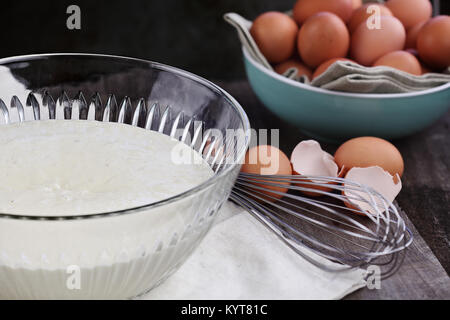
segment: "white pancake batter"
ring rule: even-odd
[[[207,180],[212,175],[212,171],[196,152],[192,152],[190,148],[160,133],[122,124],[87,121],[54,121],[48,120],[27,122],[0,127],[0,212],[27,215],[74,215],[115,211],[144,205],[161,200],[188,190]],[[175,148],[180,148],[194,157],[196,165],[176,165],[181,161],[179,152],[171,152]]]
[[[82,215],[122,210],[145,205],[168,198],[197,186],[212,176],[213,172],[200,155],[189,147],[160,133],[122,124],[91,121],[80,121],[46,120],[0,126],[0,213],[33,216],[49,216]],[[193,196],[178,202],[148,210],[111,217],[65,221],[34,221],[0,218],[0,298],[124,298],[131,297],[149,288],[179,260],[188,253],[198,239],[193,230],[183,240],[180,233],[196,215],[209,211],[202,207]],[[71,265],[81,269],[81,289],[68,289],[67,282]],[[180,164],[189,155],[191,163]]]

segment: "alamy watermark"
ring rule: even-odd
[[[259,130],[251,129],[247,132],[242,129],[228,129],[224,130],[214,129],[208,129],[200,136],[195,129],[193,134],[187,132],[183,129],[178,129],[172,136],[172,138],[181,142],[174,146],[171,152],[171,161],[175,164],[179,165],[186,164],[201,164],[205,160],[218,164],[243,164],[245,160],[247,164],[262,164],[264,172],[261,174],[272,174],[278,171],[279,165],[280,154],[272,151],[279,150],[279,146],[280,138],[279,129],[261,129]],[[265,148],[259,148],[257,153],[251,154],[247,160],[242,156],[247,143],[249,143],[249,150],[256,146],[269,145],[276,148],[272,150]],[[196,122],[194,128],[200,126],[202,122]],[[196,156],[196,152],[200,153],[202,157]],[[185,144],[191,147],[192,148],[186,148]]]
[[[373,290],[375,289],[380,290],[381,288],[381,269],[379,266],[375,265],[369,265],[366,271],[366,285],[369,290]]]
[[[68,275],[66,281],[66,286],[68,290],[81,290],[81,268],[77,265],[71,265],[66,268],[66,272]]]
[[[66,24],[67,29],[72,30],[81,30],[81,8],[77,5],[72,4],[67,7],[66,12],[69,16],[67,17]],[[367,20],[366,23],[369,30],[377,29],[381,29],[381,10],[379,6],[375,4],[367,6],[366,12],[370,15]]]
[[[379,6],[380,5],[369,5],[367,8],[366,12],[370,15],[366,22],[366,24],[369,30],[380,29],[381,29],[381,10]]]
[[[81,8],[77,5],[71,5],[67,7],[66,12],[69,15],[66,21],[66,25],[67,29],[72,30],[80,30],[81,28]]]

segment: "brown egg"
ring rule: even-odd
[[[426,23],[421,29],[417,38],[417,47],[421,60],[433,68],[439,69],[443,69],[450,66],[450,16],[437,16]]]
[[[402,23],[406,29],[410,28],[422,22],[424,22],[431,18],[432,12],[432,6],[429,0],[388,0],[385,4],[392,12]]]
[[[360,64],[367,66],[371,66],[377,59],[390,52],[403,49],[405,44],[406,34],[405,30],[401,22],[397,18],[389,16],[382,16],[380,19],[380,28],[369,29],[368,25],[364,23],[360,24],[353,34],[351,42],[351,57]]]
[[[246,152],[245,161],[241,168],[241,172],[264,175],[292,175],[292,167],[289,158],[279,149],[273,146],[266,145],[262,145],[251,148]],[[286,188],[269,186],[256,183],[254,184],[266,188],[283,193],[285,193],[289,190]],[[278,198],[282,198],[282,195],[274,194],[266,190],[265,194]],[[288,185],[291,183],[287,182],[282,184]]]
[[[313,75],[313,79],[317,78],[319,76],[327,70],[334,62],[339,61],[348,61],[353,62],[355,61],[345,58],[334,58],[329,60],[328,60],[321,64],[315,71]]]
[[[300,77],[304,75],[308,77],[308,79],[312,79],[312,71],[300,61],[296,59],[291,59],[286,61],[275,66],[274,69],[277,73],[282,74],[284,74],[288,69],[292,68],[296,68],[297,70],[297,77]]]
[[[348,31],[345,24],[339,17],[332,13],[326,12],[321,12],[309,18],[303,25],[300,30],[298,37],[298,50],[302,59],[309,67],[314,68],[318,66],[322,63],[332,58],[345,57],[348,51],[350,39]]]
[[[404,169],[404,164],[402,156],[396,147],[389,142],[383,139],[374,137],[359,137],[347,141],[338,148],[334,156],[336,162],[341,170],[344,167],[345,172],[354,167],[364,168],[374,166],[378,166],[389,172],[392,175],[399,174],[400,178],[402,176]]]
[[[284,13],[271,11],[273,12],[267,12],[257,17],[254,21],[250,30],[252,36],[261,52],[270,63],[279,63],[286,60],[292,56],[295,50],[298,27],[294,20]]]
[[[362,0],[353,0],[353,9],[355,10],[362,6]]]
[[[367,3],[362,6],[358,9],[354,11],[348,23],[348,26],[350,33],[353,33],[360,24],[366,21],[370,17],[374,15],[378,7],[379,12],[381,16],[393,16],[392,12],[385,6],[381,4],[373,3]]]
[[[408,52],[404,51],[395,51],[387,54],[383,56],[376,61],[373,66],[386,66],[394,68],[414,75],[421,75],[422,73],[421,67],[420,63],[414,55]]]
[[[417,38],[420,31],[423,26],[426,22],[422,22],[408,29],[406,33],[406,38],[405,49],[413,48],[413,49],[417,48]]]
[[[347,22],[350,18],[353,11],[353,0],[298,0],[295,4],[293,10],[293,16],[296,22],[300,24],[304,23],[308,18],[320,12],[330,12],[335,14],[339,16],[343,21]]]

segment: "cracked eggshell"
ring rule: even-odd
[[[364,168],[354,167],[347,172],[345,179],[365,185],[375,190],[385,197],[387,201],[391,204],[399,193],[402,187],[400,177],[397,173],[393,176],[382,168],[378,166],[373,166]],[[353,209],[360,210],[373,215],[377,214],[376,210],[368,204],[361,200],[348,198],[351,197],[356,198],[360,197],[363,199],[369,200],[371,196],[361,191],[349,190],[350,186],[346,186],[344,182],[342,194],[348,199],[344,202],[347,207]],[[382,212],[385,210],[379,210]]]
[[[335,162],[333,156],[323,150],[318,142],[313,140],[306,140],[298,144],[293,151],[290,158],[294,175],[319,176],[340,177],[342,170],[340,173],[338,166]],[[331,191],[331,187],[318,186],[301,183],[297,183],[296,186],[315,189],[328,192]],[[320,193],[305,191],[300,191],[303,193],[310,196],[320,196]],[[307,182],[320,183],[320,181],[306,180]],[[333,184],[331,181],[327,184]]]

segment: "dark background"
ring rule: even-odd
[[[264,11],[274,10],[285,11],[292,9],[295,0],[126,0],[46,0],[40,1],[18,0],[10,1],[3,1],[0,13],[0,57],[34,53],[73,52],[103,53],[129,56],[151,60],[179,67],[211,79],[235,80],[245,77],[242,63],[239,43],[234,29],[223,20],[222,15],[227,12],[236,12],[251,20]],[[81,7],[81,30],[67,30],[66,25],[66,9],[71,3]],[[450,0],[441,1],[442,12],[449,12]]]
[[[1,1],[0,20],[0,57],[36,53],[69,52],[99,53],[121,55],[151,60],[179,67],[213,80],[232,94],[244,107],[250,118],[254,128],[280,128],[282,150],[289,152],[303,137],[297,129],[280,120],[263,107],[246,82],[239,42],[235,30],[222,19],[224,13],[235,12],[251,20],[261,13],[270,10],[286,11],[292,8],[295,0],[92,0],[52,0],[39,1],[19,0],[11,1]],[[450,258],[448,247],[450,233],[448,179],[450,113],[428,129],[411,137],[393,141],[405,158],[404,187],[398,198],[399,203],[446,270],[450,274]],[[436,297],[433,292],[435,271],[434,260],[427,260],[430,264],[426,265],[420,255],[427,250],[420,247],[411,251],[405,269],[411,271],[399,275],[388,290],[380,291],[384,298],[427,297]],[[73,3],[81,7],[81,30],[68,30],[66,26],[66,8]],[[424,273],[433,279],[427,288],[420,281],[415,287],[408,275],[425,278]],[[450,0],[441,0],[441,13],[450,14]],[[337,146],[326,145],[326,151],[333,153]],[[369,298],[377,293],[366,291],[364,298]],[[410,273],[413,268],[421,272]]]

